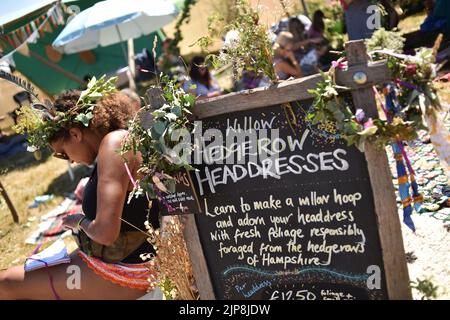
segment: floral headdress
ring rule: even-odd
[[[30,106],[23,106],[17,113],[19,118],[19,122],[14,128],[15,132],[26,134],[29,146],[28,151],[33,152],[47,147],[52,137],[63,128],[67,128],[75,123],[81,123],[85,128],[89,126],[90,121],[94,116],[93,111],[98,100],[116,91],[115,84],[117,77],[107,79],[103,75],[99,80],[93,77],[87,86],[86,90],[82,91],[75,107],[65,112],[57,111],[52,104],[48,101],[44,103],[34,103]]]

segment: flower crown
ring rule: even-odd
[[[94,116],[93,111],[97,101],[112,93],[116,92],[115,83],[118,77],[114,77],[107,79],[105,75],[97,80],[94,76],[89,82],[86,90],[82,91],[75,107],[65,112],[57,111],[52,104],[48,101],[44,103],[35,103],[30,106],[23,106],[17,113],[19,118],[19,122],[14,128],[15,132],[26,134],[29,146],[28,151],[33,152],[48,147],[51,138],[59,131],[63,128],[67,128],[74,123],[81,123],[85,128],[89,126],[90,121]]]

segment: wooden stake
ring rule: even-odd
[[[8,207],[11,212],[13,219],[13,220],[15,223],[19,223],[19,218],[17,212],[8,195],[5,188],[3,186],[0,180],[0,192],[4,199]]]

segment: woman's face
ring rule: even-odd
[[[286,44],[283,48],[282,46],[282,55],[285,56],[287,55],[292,51],[293,47],[292,43],[290,43]]]
[[[67,160],[73,163],[77,163],[87,165],[91,165],[95,160],[96,156],[95,152],[91,151],[83,136],[83,132],[78,128],[71,128],[69,131],[69,136],[60,138],[50,143],[52,148],[55,153],[54,156],[58,158]]]
[[[203,64],[198,66],[198,70],[200,74],[200,75],[204,76],[206,73],[206,68]]]

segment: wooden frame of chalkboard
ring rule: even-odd
[[[395,196],[395,192],[392,182],[386,154],[378,150],[372,144],[366,144],[364,155],[366,160],[373,200],[385,279],[388,299],[411,299],[408,273]],[[318,82],[322,79],[319,74],[305,78],[284,82],[270,89],[260,88],[243,92],[229,94],[215,98],[199,101],[193,111],[198,120],[234,112],[247,111],[270,106],[312,99],[307,90],[315,88]],[[338,84],[350,88],[353,104],[363,109],[367,117],[378,117],[377,108],[372,86],[389,80],[389,70],[384,62],[369,63],[364,41],[351,41],[346,44],[348,70],[338,70],[336,74],[336,80]],[[211,275],[203,249],[195,216],[189,214],[181,216],[185,226],[184,233],[185,239],[192,262],[194,275],[201,299],[212,299],[221,298],[216,296],[211,279]],[[364,81],[357,81],[355,74],[360,80],[362,75]]]

